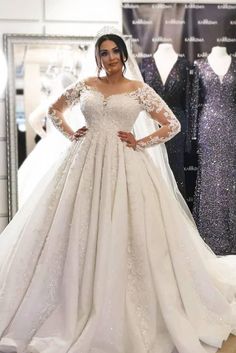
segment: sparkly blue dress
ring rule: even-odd
[[[199,165],[194,202],[194,216],[201,234],[204,240],[212,249],[218,255],[236,253],[236,144],[236,61],[233,57],[228,71],[224,77],[220,77],[215,73],[206,59],[200,59],[195,62],[194,74],[192,106],[193,128],[193,134],[198,143]]]

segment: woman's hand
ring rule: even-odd
[[[86,126],[83,126],[83,127],[79,129],[73,134],[74,140],[77,140],[85,135],[88,129]]]
[[[133,148],[135,151],[137,143],[137,142],[134,136],[131,132],[118,131],[118,137],[120,137],[121,141],[122,141],[126,142],[126,146],[129,147]]]

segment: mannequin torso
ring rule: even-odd
[[[212,48],[211,52],[208,56],[208,62],[215,74],[218,75],[221,80],[222,80],[226,73],[227,73],[230,66],[232,60],[231,56],[227,53],[226,47],[223,47],[217,46]]]
[[[178,58],[178,54],[175,51],[171,43],[160,43],[157,50],[154,54],[153,57],[157,67],[162,80],[163,85],[165,85],[167,79],[170,73]]]

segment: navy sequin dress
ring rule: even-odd
[[[154,89],[162,98],[166,102],[180,122],[181,124],[181,132],[170,141],[166,142],[166,146],[170,165],[175,177],[179,189],[184,197],[186,196],[185,174],[184,169],[184,151],[189,150],[188,127],[189,99],[189,62],[184,58],[179,57],[170,72],[165,84],[163,84],[161,77],[153,57],[143,58],[141,66],[141,71],[144,81]]]
[[[198,140],[199,166],[197,178],[197,183],[194,201],[194,216],[201,234],[204,240],[212,249],[217,254],[221,255],[225,254],[236,253],[236,170],[236,60],[232,57],[232,62],[225,76],[221,78],[213,71],[207,59],[196,60],[194,74],[192,107],[193,125],[193,131],[194,137]]]

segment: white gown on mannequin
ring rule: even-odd
[[[61,73],[52,83],[51,89],[52,91],[51,96],[43,100],[41,104],[30,114],[29,119],[30,123],[33,128],[42,138],[36,145],[20,167],[18,171],[18,197],[19,209],[26,202],[43,176],[47,173],[50,168],[70,145],[69,141],[55,128],[50,120],[46,118],[46,131],[45,133],[42,127],[42,118],[46,117],[48,108],[51,102],[68,86],[72,83],[73,76],[66,73]],[[84,124],[84,120],[83,116],[78,108],[74,108],[72,111],[68,111],[66,115],[66,119],[68,122],[75,130],[79,128],[78,124]],[[79,117],[81,121],[78,121],[78,115]]]
[[[69,141],[61,134],[55,128],[51,122],[47,118],[46,123],[46,129],[47,133],[45,135],[36,145],[31,153],[30,153],[21,166],[18,171],[18,192],[19,208],[25,203],[32,192],[38,183],[41,179],[60,156],[63,152],[69,145]]]
[[[234,257],[218,258],[209,250],[200,237],[194,224],[188,217],[163,178],[161,170],[154,166],[146,151],[135,151],[122,143],[117,135],[118,130],[130,131],[140,111],[145,110],[157,116],[169,116],[171,131],[166,140],[179,131],[178,121],[155,92],[145,84],[135,91],[107,96],[81,83],[66,92],[59,100],[58,106],[63,109],[70,103],[80,102],[88,127],[88,133],[81,140],[75,141],[39,184],[36,191],[17,214],[0,237],[0,336],[0,352],[82,353],[172,353],[177,349],[179,353],[199,353],[214,352],[236,327],[235,305],[236,283],[236,261]],[[53,115],[53,119],[60,123],[59,118]],[[230,264],[233,270],[228,271]]]

